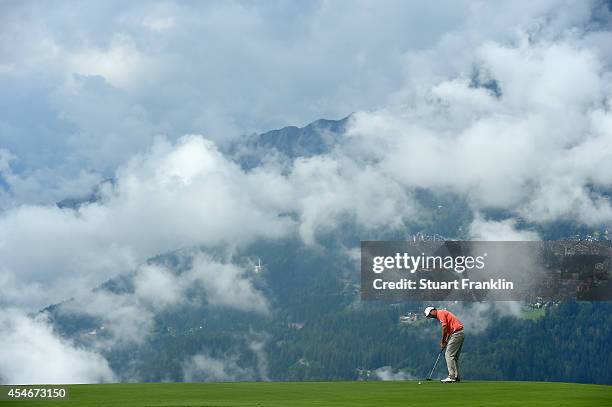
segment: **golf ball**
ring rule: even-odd
[[[421,385],[421,382],[419,380],[418,384]]]

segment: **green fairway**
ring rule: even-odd
[[[535,407],[582,406],[612,406],[612,386],[562,383],[473,381],[454,384],[442,384],[438,382],[424,382],[420,385],[413,381],[399,382],[276,382],[214,383],[169,383],[76,385],[70,386],[70,401],[10,401],[0,402],[2,406],[178,406],[270,406],[283,407],[316,406],[426,406],[430,407],[456,405],[467,406],[506,406]]]

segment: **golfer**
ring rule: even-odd
[[[463,323],[453,314],[446,310],[438,310],[433,307],[427,307],[424,311],[426,318],[435,318],[442,324],[442,338],[440,342],[441,349],[446,348],[445,355],[448,371],[448,377],[440,381],[444,383],[460,382],[459,365],[459,358],[464,340]]]

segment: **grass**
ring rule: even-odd
[[[565,383],[523,382],[470,381],[454,384],[442,384],[438,382],[424,382],[420,385],[413,381],[398,382],[273,382],[213,383],[154,383],[132,384],[70,385],[70,400],[42,401],[0,401],[0,406],[85,406],[178,406],[205,407],[240,406],[280,407],[325,406],[335,407],[384,406],[426,406],[430,407],[455,405],[476,407],[481,406],[553,407],[568,406],[612,406],[612,386]]]

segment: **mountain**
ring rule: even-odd
[[[237,162],[246,170],[259,166],[265,161],[267,157],[274,156],[288,163],[299,157],[310,157],[321,154],[327,153],[340,142],[341,135],[345,132],[350,120],[351,115],[338,120],[319,119],[303,127],[290,126],[258,134],[242,135],[227,145],[220,148],[223,153]],[[69,197],[57,202],[56,207],[63,208],[76,209],[83,205],[99,201],[104,188],[113,188],[116,184],[116,180],[112,177],[102,180],[88,195],[73,197]]]
[[[321,237],[319,247],[305,246],[297,237],[274,241],[261,240],[228,255],[223,247],[195,247],[158,255],[145,263],[166,267],[177,277],[186,274],[195,257],[201,252],[216,258],[231,258],[232,263],[243,266],[250,282],[269,302],[269,313],[219,305],[211,301],[211,293],[194,286],[185,292],[186,300],[162,309],[150,303],[141,310],[153,317],[151,326],[130,342],[113,341],[100,316],[92,316],[72,300],[50,306],[44,310],[57,333],[83,346],[99,349],[121,381],[127,381],[229,380],[368,380],[380,377],[380,369],[407,377],[423,377],[431,366],[440,328],[431,321],[421,319],[413,324],[400,323],[400,316],[410,313],[419,315],[425,304],[418,302],[387,303],[359,301],[359,268],[346,254],[346,247],[358,247],[361,230],[349,220]],[[465,378],[476,379],[575,381],[612,384],[612,361],[607,351],[612,330],[612,303],[569,303],[550,307],[533,318],[531,310],[525,306],[519,317],[506,315],[491,308],[484,315],[477,312],[481,304],[449,304],[465,315],[479,315],[468,334],[462,359]],[[327,153],[340,144],[351,116],[338,120],[318,120],[302,128],[290,127],[240,138],[222,151],[248,171],[272,158],[289,165],[294,159]],[[472,218],[466,198],[417,188],[414,195],[427,220],[392,234],[379,233],[380,239],[407,239],[417,232],[459,238]],[[136,270],[118,270],[119,276],[95,288],[92,293],[109,293],[120,299],[135,295]],[[99,200],[102,188],[114,186],[114,180],[105,180],[90,196],[58,202],[59,208],[75,208]],[[547,238],[562,238],[583,230],[561,223],[547,226]],[[189,368],[195,359],[209,366],[196,372]],[[256,273],[251,266],[256,258],[264,267]],[[535,225],[522,224],[525,229]],[[492,214],[504,218],[504,213]]]
[[[106,178],[97,184],[90,193],[84,196],[66,198],[58,202],[56,202],[56,206],[61,209],[67,208],[68,209],[77,209],[82,206],[96,202],[100,200],[102,196],[102,191],[106,188],[113,188],[116,184],[116,180],[113,178]]]
[[[346,130],[352,116],[348,116],[339,120],[333,120],[321,119],[313,122],[302,128],[291,126],[263,133],[244,136],[237,139],[224,149],[224,153],[239,162],[244,169],[250,169],[262,164],[268,156],[280,156],[281,160],[290,161],[299,157],[309,157],[327,153],[340,142],[341,136]]]

